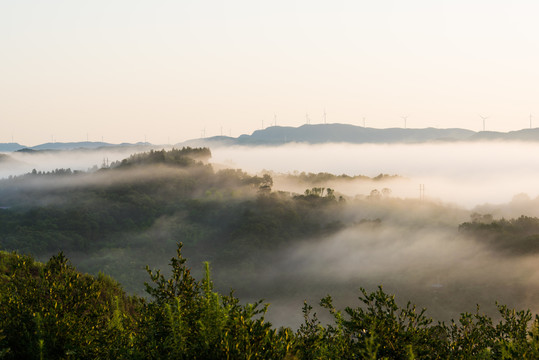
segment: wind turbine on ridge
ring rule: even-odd
[[[407,127],[407,118],[410,116],[406,115],[408,116],[401,116],[401,117],[404,121],[404,129],[408,128]]]
[[[483,131],[485,131],[485,123],[486,119],[490,118],[487,116],[487,117],[480,115],[478,115],[482,118],[483,122]]]

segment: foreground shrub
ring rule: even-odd
[[[379,287],[374,293],[361,289],[358,307],[346,307],[343,311],[336,309],[330,295],[321,300],[320,305],[333,316],[330,324],[321,324],[311,306],[305,302],[303,309],[304,323],[295,332],[288,328],[277,329],[264,319],[268,306],[259,301],[253,304],[243,304],[231,293],[225,296],[213,291],[209,263],[205,263],[205,277],[201,280],[194,279],[182,255],[180,242],[176,257],[171,259],[171,277],[166,279],[160,272],[147,269],[151,280],[146,286],[150,299],[128,297],[114,280],[102,274],[95,277],[77,272],[61,253],[44,264],[37,263],[31,257],[0,252],[0,359],[539,359],[539,318],[528,311],[516,311],[498,304],[500,319],[498,323],[479,311],[461,314],[458,320],[447,324],[434,322],[410,303],[402,307]]]
[[[83,359],[113,357],[119,358],[125,355],[129,347],[129,333],[132,322],[131,315],[136,299],[126,297],[120,286],[110,278],[103,275],[95,277],[77,272],[62,254],[52,257],[45,265],[34,262],[31,257],[12,254],[1,253],[2,273],[0,292],[0,330],[4,337],[0,342],[0,349],[4,349],[6,359],[61,358]]]

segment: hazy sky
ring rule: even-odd
[[[305,123],[307,112],[312,123],[322,123],[324,108],[329,122],[349,123],[379,128],[404,126],[401,116],[408,116],[407,127],[459,127],[482,130],[481,115],[488,116],[486,130],[507,131],[529,127],[529,114],[534,114],[539,127],[539,19],[539,3],[535,1],[423,0],[397,1],[299,0],[245,1],[189,0],[159,1],[113,0],[74,1],[0,0],[0,142],[16,141],[28,145],[51,141],[105,140],[111,142],[149,141],[155,143],[176,142],[191,138],[223,134],[237,136],[271,124],[276,116],[278,125],[298,126]]]

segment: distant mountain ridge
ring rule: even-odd
[[[304,125],[297,128],[289,127],[280,127],[276,126],[261,130],[257,130],[251,135],[242,135],[237,140],[242,143],[257,143],[264,142],[271,143],[294,142],[304,142],[317,144],[330,142],[363,143],[422,142],[441,140],[464,140],[474,134],[473,131],[461,129],[437,129],[433,128],[417,129],[390,128],[386,129],[380,129],[368,128],[344,124],[320,124],[316,125]]]
[[[346,124],[307,124],[297,127],[273,126],[260,130],[254,131],[251,135],[243,134],[238,137],[218,136],[188,140],[173,145],[177,147],[189,146],[194,147],[205,146],[209,147],[241,145],[246,146],[269,145],[280,145],[290,143],[320,144],[325,143],[351,143],[355,144],[378,143],[415,143],[438,142],[467,141],[516,141],[539,142],[539,128],[528,129],[506,132],[483,131],[477,132],[470,130],[458,128],[441,129],[435,128],[421,128],[417,129],[405,128],[394,128],[378,129]],[[93,149],[108,147],[147,146],[158,146],[146,142],[113,144],[104,142],[62,142],[46,143],[30,147],[15,143],[0,143],[0,152],[60,150]]]
[[[138,146],[150,146],[153,144],[140,142],[136,143],[127,143],[115,144],[103,142],[96,142],[85,141],[81,142],[50,142],[29,147],[16,143],[0,143],[0,152],[13,152],[18,151],[29,152],[36,151],[59,150],[93,149],[96,149],[106,147],[115,147]]]
[[[484,131],[479,132],[458,128],[443,129],[431,128],[412,129],[408,128],[394,128],[380,129],[363,127],[346,124],[308,124],[298,127],[271,126],[262,130],[256,130],[250,135],[242,135],[236,138],[221,136],[189,140],[176,145],[183,146],[211,146],[252,145],[280,145],[288,143],[306,143],[311,144],[334,143],[351,143],[355,144],[378,143],[413,143],[492,140],[511,141],[539,141],[539,128],[507,132],[508,133]]]
[[[20,150],[25,148],[25,146],[17,143],[0,143],[0,152],[11,152]]]

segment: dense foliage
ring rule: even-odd
[[[127,297],[118,284],[110,278],[101,274],[96,277],[80,273],[73,268],[62,254],[52,257],[46,264],[36,263],[31,257],[1,252],[0,257],[0,330],[4,337],[0,342],[0,351],[6,359],[61,358],[97,358],[105,354],[109,357],[115,357],[118,349],[128,345],[130,339],[124,336],[123,331],[132,327],[138,299]]]
[[[127,297],[115,281],[102,275],[96,277],[78,273],[61,253],[44,264],[37,263],[31,257],[0,252],[0,358],[11,359],[288,359],[534,359],[539,356],[539,317],[533,319],[529,311],[516,311],[498,305],[501,321],[495,324],[491,318],[480,313],[464,313],[456,322],[436,324],[410,303],[402,307],[380,288],[371,293],[361,289],[359,306],[336,310],[329,295],[319,302],[333,317],[333,323],[323,325],[312,311],[313,307],[306,303],[303,308],[304,322],[297,331],[286,328],[276,329],[264,319],[268,306],[261,303],[243,304],[231,294],[224,296],[214,291],[207,262],[203,280],[196,280],[187,266],[179,244],[176,257],[171,259],[172,272],[170,278],[148,269],[151,282],[145,286],[151,299]]]
[[[478,241],[485,243],[490,247],[511,255],[519,255],[539,252],[539,219],[535,217],[521,216],[515,219],[504,219],[494,220],[491,215],[472,214],[472,221],[464,223],[459,226],[459,231],[465,234],[470,235]]]

